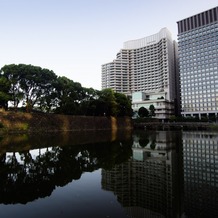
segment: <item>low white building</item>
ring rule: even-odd
[[[143,107],[149,110],[150,105],[153,105],[155,108],[155,118],[162,119],[168,119],[173,115],[175,114],[174,110],[175,110],[174,106],[174,102],[167,100],[167,93],[163,91],[164,92],[136,92],[132,93],[132,106],[133,112],[137,113],[139,109],[139,108]]]

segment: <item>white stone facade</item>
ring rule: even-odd
[[[117,58],[111,62],[102,65],[102,89],[108,88],[112,88],[114,91],[130,95],[136,92],[153,93],[164,93],[164,102],[174,102],[177,97],[177,90],[176,85],[178,85],[178,80],[176,68],[176,58],[175,43],[172,39],[171,34],[167,28],[163,28],[156,34],[140,39],[124,42],[124,48],[120,50],[117,55]],[[133,107],[135,110],[137,107]]]
[[[173,114],[174,116],[174,103],[169,101],[170,100],[166,100],[166,95],[168,94],[164,92],[152,93],[136,92],[132,94],[132,106],[133,112],[137,113],[140,107],[144,107],[149,110],[150,105],[153,105],[155,108],[155,118],[162,119],[169,119]]]

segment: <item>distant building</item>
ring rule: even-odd
[[[164,110],[160,113],[158,112],[160,118],[166,118],[173,114],[174,114],[175,107],[174,106],[178,104],[178,88],[177,63],[177,53],[176,51],[177,45],[172,39],[171,34],[165,27],[156,34],[140,39],[128,41],[124,43],[124,48],[117,54],[117,58],[111,62],[102,65],[102,89],[111,88],[116,92],[124,93],[133,97],[133,110],[137,111],[141,105],[147,106],[149,104],[145,104],[144,99],[138,99],[142,102],[135,101],[134,97],[134,93],[142,92],[142,95],[150,96],[150,101],[152,95],[152,104],[158,107],[161,106],[161,110]],[[157,99],[153,98],[155,95]],[[159,99],[162,95],[163,98]]]
[[[195,116],[200,118],[203,116],[217,116],[218,112],[218,7],[216,7],[211,9],[187,18],[177,22],[178,26],[178,38],[179,60],[179,66],[181,85],[181,114],[184,116]]]

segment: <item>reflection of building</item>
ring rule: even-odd
[[[102,187],[107,190],[113,191],[117,197],[118,201],[125,207],[129,215],[135,217],[175,217],[175,205],[177,201],[176,189],[175,188],[177,183],[176,179],[176,175],[179,171],[174,167],[177,167],[176,150],[171,150],[168,148],[173,146],[173,141],[165,141],[168,139],[169,133],[165,132],[157,132],[157,135],[152,134],[145,138],[134,135],[133,154],[132,159],[125,163],[116,166],[111,170],[102,170]]]
[[[210,217],[212,218],[217,217],[218,211],[218,151],[218,137],[217,133],[183,132],[183,148],[184,170],[184,200],[185,212],[188,217]]]
[[[181,86],[181,99],[182,115],[186,116],[190,115],[199,117],[209,115],[214,116],[218,114],[218,62],[217,58],[218,52],[218,7],[214,8],[192,16],[177,22],[178,24],[178,36],[179,58]]]

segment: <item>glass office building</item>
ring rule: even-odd
[[[187,18],[177,22],[178,26],[178,39],[179,61],[179,65],[181,89],[181,114],[184,116],[193,116],[201,118],[204,117],[212,117],[217,116],[218,112],[218,7],[216,7],[211,9]]]

